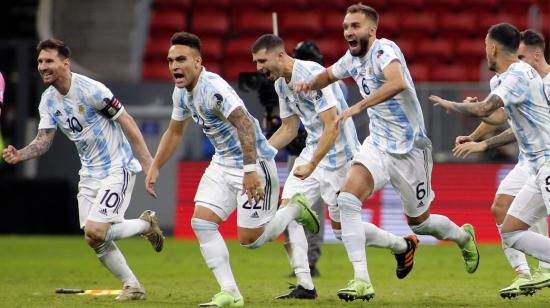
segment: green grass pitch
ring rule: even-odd
[[[375,299],[369,302],[358,301],[345,303],[336,297],[336,291],[344,286],[352,276],[352,270],[342,245],[323,245],[323,253],[319,266],[322,276],[314,280],[320,297],[314,301],[276,300],[272,297],[287,291],[288,282],[293,283],[293,279],[286,277],[290,270],[281,242],[274,242],[253,251],[240,247],[237,242],[229,242],[231,264],[247,307],[364,307],[371,306],[442,307],[446,306],[479,307],[499,306],[514,307],[549,307],[550,289],[541,290],[534,297],[523,297],[513,300],[504,300],[499,297],[498,290],[510,283],[514,275],[498,245],[481,245],[481,260],[479,270],[474,274],[467,274],[464,270],[459,251],[454,245],[420,246],[415,259],[415,268],[405,280],[395,278],[395,262],[391,253],[383,249],[367,248],[368,263],[371,277],[376,293]],[[198,303],[208,301],[218,290],[217,283],[202,259],[197,242],[191,241],[178,241],[171,239],[167,241],[163,252],[155,253],[147,241],[137,238],[118,242],[129,263],[147,291],[148,299],[144,301],[124,303],[114,302],[114,296],[86,296],[54,294],[54,288],[117,289],[121,287],[116,279],[111,276],[80,237],[65,237],[43,236],[34,237],[12,236],[0,236],[0,307],[79,307],[83,306],[108,307],[196,307]]]

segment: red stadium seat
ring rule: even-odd
[[[466,76],[468,81],[475,82],[480,82],[481,80],[480,76],[481,64],[481,60],[480,63],[470,65],[466,66]],[[485,69],[489,70],[486,68],[485,68]]]
[[[429,71],[428,65],[426,65],[422,63],[416,63],[408,65],[408,67],[409,71],[413,80],[413,82],[421,82],[428,81],[430,80]]]
[[[225,53],[224,58],[231,59],[235,61],[248,61],[252,62],[252,58],[251,54],[252,54],[251,48],[254,42],[256,41],[257,37],[246,37],[244,38],[240,38],[227,41],[225,48]]]
[[[342,38],[324,38],[315,40],[314,41],[319,48],[324,59],[324,66],[329,66],[333,64],[346,53],[348,47],[346,41]]]
[[[227,12],[227,10],[231,8],[232,2],[231,4],[231,0],[194,0],[193,3],[193,11],[196,12],[202,12],[202,13],[210,11],[220,12],[223,11]]]
[[[203,60],[212,61],[218,61],[222,58],[223,54],[223,50],[222,39],[215,37],[201,37],[201,53]]]
[[[527,14],[528,11],[530,6],[538,3],[538,0],[501,0],[499,8],[504,12],[511,14],[519,15],[522,14]],[[548,4],[548,2],[545,3]]]
[[[299,33],[302,35],[308,35],[312,37],[314,36],[322,30],[321,17],[320,15],[314,12],[301,13],[297,12],[289,12],[283,16],[280,25],[280,32],[283,36],[285,35]]]
[[[229,29],[229,19],[226,13],[218,12],[212,12],[198,13],[201,11],[195,11],[192,20],[192,31],[196,34],[200,36],[205,34],[210,35],[214,35],[223,36],[227,34]]]
[[[453,14],[455,13],[446,13],[448,14],[443,14],[439,20],[439,24],[438,35],[446,37],[463,37],[475,33],[478,29],[478,19],[476,15],[469,13]]]
[[[470,63],[475,63],[479,64],[486,56],[485,49],[485,45],[483,39],[477,38],[479,39],[464,39],[457,42],[456,52],[456,56],[457,60],[461,63],[465,62]]]
[[[393,40],[400,35],[400,16],[397,14],[390,13],[386,13],[381,15],[379,19],[379,24],[377,32],[379,38],[388,38]]]
[[[434,63],[439,63],[447,61],[451,59],[454,54],[454,42],[449,39],[440,39],[432,40],[428,39],[420,42],[417,47],[418,57],[422,58],[425,62],[426,61]]]
[[[234,29],[235,34],[240,35],[259,35],[273,32],[272,15],[270,12],[258,11],[248,11],[246,10],[237,14],[234,23]]]
[[[422,13],[418,14],[406,14],[402,15],[400,19],[401,21],[400,25],[401,25],[400,31],[402,37],[408,37],[425,38],[433,34],[437,29],[437,16],[433,14],[429,13]]]
[[[260,9],[264,10],[268,8],[271,2],[270,0],[233,0],[231,5],[235,8],[246,11],[247,10],[251,10],[255,11],[259,9]]]
[[[192,3],[192,0],[155,0],[153,4],[154,10],[186,10],[190,8]]]
[[[402,13],[413,14],[417,11],[422,10],[425,5],[425,0],[385,0],[385,4],[389,10],[387,11]],[[376,8],[378,7],[373,6],[380,14],[383,10]],[[368,0],[364,4],[370,5]]]
[[[436,81],[440,81],[455,82],[464,81],[468,79],[468,73],[466,69],[463,65],[457,64],[450,65],[438,65],[433,68],[431,75],[431,80]]]
[[[454,12],[458,11],[463,7],[462,0],[425,0],[425,8],[427,8],[429,12],[433,13],[434,14],[438,14],[438,15],[444,12]],[[485,0],[477,0],[481,2]],[[468,9],[466,9],[466,11],[471,11]]]
[[[213,62],[209,61],[205,62],[204,59],[202,63],[208,72],[210,72],[215,73],[219,75],[222,75],[222,68],[219,62]]]
[[[159,10],[153,12],[151,17],[150,24],[150,31],[151,35],[156,36],[162,36],[171,35],[175,32],[183,31],[187,29],[187,14],[183,11],[169,11]]]
[[[488,30],[491,26],[496,24],[505,22],[510,23],[517,27],[520,31],[527,28],[527,16],[504,14],[493,15],[491,14],[486,14],[481,17],[480,25],[482,29],[484,29],[483,33],[486,34]]]
[[[226,59],[225,63],[224,64],[224,78],[229,81],[233,81],[238,80],[238,77],[241,72],[253,72],[257,71],[252,61],[233,61],[230,59]]]
[[[323,29],[323,35],[341,35],[343,38],[343,28],[342,24],[343,24],[344,15],[343,13],[331,11],[324,15],[322,19]]]
[[[404,56],[407,62],[408,61],[414,61],[414,60],[416,56],[417,47],[416,40],[406,39],[407,38],[403,38],[395,41],[395,42],[400,49]]]
[[[156,38],[149,37],[146,44],[145,49],[145,57],[144,57],[146,61],[166,61],[167,54],[170,47],[171,46],[170,41],[170,37],[166,37]]]
[[[142,68],[142,78],[149,80],[166,80],[168,81],[173,79],[169,71],[168,65],[167,65],[166,61],[162,62],[158,61],[154,61],[150,62],[145,62]]]

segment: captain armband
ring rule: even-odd
[[[123,107],[121,103],[114,96],[110,99],[106,98],[103,99],[104,108],[101,109],[100,112],[102,115],[110,119],[113,119],[119,112]]]

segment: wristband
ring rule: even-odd
[[[246,173],[251,172],[255,172],[256,170],[256,164],[248,164],[243,166],[243,171]]]

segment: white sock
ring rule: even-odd
[[[251,249],[254,249],[259,247],[263,245],[263,244],[276,238],[286,229],[290,222],[294,221],[298,216],[300,214],[300,210],[299,206],[291,203],[288,203],[287,205],[278,210],[273,218],[269,223],[264,226],[264,231],[256,241],[250,244],[241,246]]]
[[[362,204],[360,200],[352,194],[347,192],[341,192],[338,197],[337,202],[340,209],[341,225],[342,229],[342,240],[346,249],[349,259],[353,266],[355,279],[364,280],[362,281],[370,282],[367,266],[366,252],[365,251],[366,237],[361,216],[361,210]]]
[[[394,253],[398,254],[402,253],[406,251],[408,247],[407,243],[404,238],[396,236],[393,234],[379,228],[375,225],[367,222],[362,222],[365,234],[366,240],[366,245],[376,247],[387,248],[391,249]]]
[[[545,216],[544,218],[540,220],[532,226],[531,226],[530,230],[534,232],[538,233],[544,236],[548,237],[548,224],[547,219]],[[550,269],[550,264],[542,261],[539,261],[539,267],[546,269]]]
[[[550,263],[550,238],[534,232],[527,230],[516,231],[502,234],[502,238],[505,244],[509,247],[511,247],[521,251],[537,259],[545,262]]]
[[[291,256],[292,260],[291,265],[292,265],[297,278],[297,284],[300,285],[306,289],[312,290],[314,287],[310,272],[307,253],[308,251],[308,244],[303,227],[303,226],[294,221],[291,221],[287,228],[292,249],[292,253]]]
[[[136,277],[132,271],[129,267],[124,257],[119,249],[114,242],[111,241],[107,242],[103,242],[102,244],[95,248],[96,254],[104,266],[116,277],[122,282],[124,286],[129,286],[139,288],[140,285]]]
[[[504,241],[502,246],[506,257],[509,263],[516,272],[518,274],[527,275],[531,276],[530,269],[524,253],[515,249],[505,246]],[[500,234],[502,225],[496,224]]]
[[[120,223],[112,224],[106,234],[105,241],[111,241],[128,238],[137,235],[141,234],[149,230],[150,224],[144,220],[138,219],[133,219],[129,220],[125,220]]]
[[[229,292],[238,297],[241,297],[241,295],[236,282],[232,273],[229,261],[229,253],[226,245],[221,235],[218,230],[218,224],[216,223],[192,217],[191,224],[199,242],[202,255],[208,267],[212,270],[217,281],[220,286],[221,290]]]
[[[418,225],[410,226],[412,230],[415,234],[424,235],[431,235],[440,240],[449,240],[453,241],[457,243],[459,247],[463,247],[470,239],[470,235],[445,216],[435,214],[431,214],[425,221]]]

